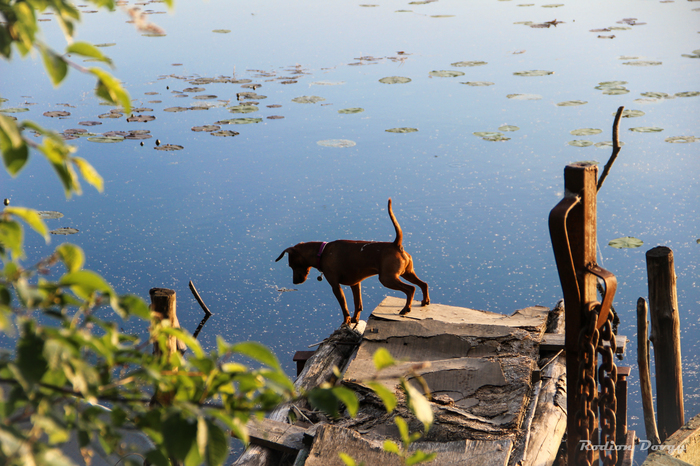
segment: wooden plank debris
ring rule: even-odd
[[[263,418],[249,421],[247,424],[251,443],[283,452],[292,453],[304,448],[303,441],[306,428],[299,427],[291,424]]]

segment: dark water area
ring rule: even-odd
[[[103,275],[118,291],[147,297],[151,286],[176,289],[181,325],[193,332],[203,315],[186,286],[191,279],[214,314],[199,337],[205,348],[213,348],[218,334],[230,341],[257,340],[273,348],[289,375],[294,375],[293,353],[327,337],[343,320],[329,284],[311,279],[293,286],[287,261],[273,262],[285,248],[301,241],[331,241],[335,239],[393,240],[394,231],[385,209],[389,196],[419,276],[429,283],[433,302],[508,314],[531,305],[554,306],[562,296],[546,223],[549,212],[563,196],[563,166],[579,160],[607,161],[612,148],[595,144],[611,140],[612,117],[620,105],[641,115],[622,119],[620,138],[625,144],[598,198],[599,263],[619,278],[615,306],[622,320],[619,333],[631,339],[623,365],[631,365],[629,425],[645,438],[636,359],[636,300],[647,295],[645,251],[661,244],[674,250],[681,321],[686,419],[700,412],[699,355],[700,145],[690,137],[700,138],[698,111],[700,100],[700,3],[646,1],[541,3],[529,4],[512,1],[440,1],[423,4],[395,1],[367,4],[322,1],[266,2],[181,0],[170,14],[160,2],[140,6],[167,34],[161,37],[142,36],[122,13],[86,13],[77,38],[102,45],[138,109],[156,119],[143,123],[97,117],[110,111],[92,95],[93,80],[72,71],[65,85],[52,89],[39,58],[0,63],[1,108],[29,108],[17,118],[29,118],[58,131],[83,127],[92,132],[149,130],[153,138],[100,144],[84,137],[71,141],[105,179],[104,194],[85,186],[85,194],[66,200],[51,168],[36,155],[16,180],[0,172],[0,194],[15,205],[62,212],[63,219],[46,221],[50,228],[73,227],[80,233],[45,243],[36,234],[26,234],[27,263],[35,262],[65,240],[84,248],[88,267]],[[389,292],[374,277],[363,282],[365,317]],[[217,126],[240,134],[220,138],[191,128],[241,117],[258,120]],[[642,248],[614,249],[607,243],[625,235],[643,240]],[[64,44],[54,21],[42,22],[48,42]],[[241,92],[253,92],[254,109],[238,107]],[[66,109],[72,114],[62,119],[42,116],[45,111]],[[155,150],[155,140],[183,147],[176,151]],[[146,335],[146,325],[126,323],[126,330]],[[387,84],[379,80],[397,75],[411,82]],[[327,140],[348,140],[344,148],[325,145]],[[297,103],[302,96],[319,96],[317,103]],[[598,129],[598,134],[572,135],[585,128]],[[99,126],[82,126],[80,121],[99,121]],[[395,128],[414,128],[413,132],[387,132]]]

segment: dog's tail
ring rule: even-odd
[[[392,211],[392,202],[390,197],[388,203],[388,212],[394,226],[396,233],[396,237],[393,243],[395,245],[401,250],[403,250],[402,244],[403,236],[402,230]]]

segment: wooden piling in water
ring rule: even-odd
[[[677,303],[676,280],[672,250],[664,246],[658,246],[646,252],[650,311],[652,332],[650,339],[653,344],[656,370],[658,423],[659,437],[662,442],[684,424],[684,412],[679,312]]]
[[[648,336],[648,323],[647,316],[648,310],[646,300],[640,297],[637,303],[637,322],[638,330],[637,337],[638,341],[637,352],[641,391],[646,434],[648,440],[655,445],[660,444],[654,409],[650,371],[650,352]]]

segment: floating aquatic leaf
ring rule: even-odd
[[[466,73],[462,72],[449,70],[435,70],[430,72],[429,71],[429,75],[433,77],[455,77],[462,76]]]
[[[483,137],[481,138],[487,137],[502,136],[503,134],[499,132],[473,132],[474,135],[478,137]]]
[[[317,96],[302,96],[300,97],[294,98],[293,97],[292,102],[304,104],[313,104],[319,102],[324,101],[327,99]]]
[[[571,101],[566,101],[555,104],[558,106],[578,106],[583,105],[588,103],[587,101],[575,100]]]
[[[436,18],[448,18],[455,17],[455,15],[432,15],[429,17]]]
[[[669,94],[661,92],[645,92],[641,94],[643,96],[652,98],[657,99],[666,99],[672,97]]]
[[[632,237],[622,237],[613,240],[609,242],[609,246],[619,249],[635,248],[639,247],[643,245],[643,241],[639,239]]]
[[[355,146],[357,144],[353,141],[344,139],[331,139],[329,140],[325,140],[317,141],[317,144],[326,147],[333,147],[342,148]]]
[[[67,134],[72,134],[77,135],[82,133],[86,133],[89,132],[85,129],[81,128],[77,129],[67,129],[62,133]]]
[[[254,105],[250,105],[246,104],[247,105],[239,105],[231,107],[228,108],[229,112],[232,113],[250,113],[258,111],[259,109],[258,107]]]
[[[604,90],[603,89],[603,94],[606,95],[621,95],[626,94],[630,92],[628,89],[624,88],[609,88]]]
[[[628,62],[624,62],[623,65],[640,66],[655,66],[662,65],[662,62],[658,61],[632,61]]]
[[[140,107],[138,108],[132,108],[132,112],[136,113],[149,112],[153,111],[153,109],[151,108],[144,107]]]
[[[103,124],[101,123],[103,122],[93,121],[82,121],[77,123],[80,125],[87,126],[95,126]]]
[[[539,70],[530,70],[528,71],[524,71],[516,72],[512,73],[517,76],[543,76],[555,74],[554,73],[553,71]]]
[[[51,234],[60,235],[68,235],[75,234],[79,232],[79,230],[74,228],[68,227],[63,227],[50,231]]]
[[[193,97],[193,99],[200,100],[210,100],[215,99],[218,97],[215,95],[197,95]]]
[[[364,109],[362,108],[348,108],[344,109],[338,110],[338,113],[343,114],[354,114],[364,112]]]
[[[234,131],[228,130],[220,130],[222,131],[217,131],[209,133],[213,136],[224,137],[231,137],[241,134],[239,133]]]
[[[622,118],[629,118],[640,117],[646,114],[642,111],[638,110],[624,110],[622,113]],[[615,112],[611,114],[615,117],[616,113],[617,112]]]
[[[593,145],[594,144],[592,141],[582,140],[572,140],[574,141],[570,141],[566,144],[573,146],[578,147],[588,147]]]
[[[699,50],[695,50],[691,53],[693,54],[682,54],[681,56],[689,58],[700,58],[700,48]]]
[[[635,127],[633,128],[629,128],[630,131],[645,133],[655,132],[659,132],[663,131],[663,128],[655,127]]]
[[[534,24],[534,22],[530,21],[518,21],[520,22],[515,22],[512,24],[523,25],[529,25],[527,26]]]
[[[102,143],[116,143],[124,141],[125,138],[122,136],[94,136],[92,137],[88,137],[87,140],[91,142]]]
[[[608,88],[618,88],[627,84],[629,83],[625,81],[610,81],[608,82],[600,82],[597,87],[595,88],[600,90]]]
[[[190,110],[190,108],[188,107],[182,107],[178,106],[176,107],[172,107],[166,108],[162,111],[169,112],[182,112]]]
[[[630,27],[620,26],[612,26],[607,29],[611,30],[619,30],[621,31],[628,30],[632,29]]]
[[[249,118],[237,118],[217,121],[216,124],[248,124],[259,123],[263,121],[262,118],[253,118],[247,117]]]
[[[700,92],[696,91],[689,91],[685,92],[679,92],[674,95],[677,97],[692,97],[700,95]]]
[[[502,134],[497,134],[497,135],[482,137],[482,140],[495,142],[506,141],[510,140],[510,138],[506,137]]]
[[[602,133],[602,129],[586,128],[580,128],[582,129],[578,129],[570,131],[570,134],[577,136],[585,136],[598,134]]]
[[[94,46],[99,48],[115,46],[117,44],[115,43],[104,43],[102,44],[95,44]]]
[[[331,82],[333,81],[316,81],[309,84],[313,85],[332,86],[345,84],[345,81]]]
[[[155,150],[166,151],[173,151],[180,150],[184,149],[184,147],[180,145],[168,144],[164,144],[166,145],[162,145],[154,147]]]
[[[508,94],[507,98],[515,100],[538,100],[542,99],[542,96],[537,94]]]
[[[521,7],[527,7],[534,6],[534,4],[519,4],[516,6]]]
[[[202,126],[196,126],[191,128],[192,131],[199,132],[209,132],[216,131],[220,129],[220,126],[216,125],[206,125]]]
[[[386,84],[390,84],[405,83],[411,82],[411,79],[406,77],[392,76],[388,77],[386,77],[379,79],[379,82]]]
[[[385,130],[386,132],[397,133],[403,133],[418,132],[418,129],[414,128],[406,127],[400,127],[396,128],[393,128]]]
[[[64,214],[54,211],[39,211],[38,214],[41,219],[57,219],[61,218],[65,215]]]
[[[594,144],[595,147],[600,148],[608,148],[613,147],[613,142],[611,141],[602,141],[604,142],[599,142]],[[620,147],[625,145],[625,143],[620,141],[619,143]]]
[[[542,5],[543,8],[556,8],[564,6],[564,4],[549,4],[545,5]]]
[[[267,98],[267,96],[257,94],[253,92],[241,92],[236,94],[239,100],[243,99],[254,100],[262,100]]]
[[[518,131],[520,128],[516,126],[510,125],[503,125],[498,128],[501,131],[511,132],[512,131]]]
[[[156,117],[152,115],[136,115],[134,116],[129,117],[125,120],[128,122],[148,122],[152,121],[156,119]]]
[[[231,32],[231,30],[225,29],[216,29],[211,32],[225,34]]]
[[[43,116],[52,117],[65,117],[70,116],[70,112],[66,111],[48,111],[43,113]]]
[[[467,67],[482,66],[487,64],[487,62],[483,61],[459,61],[461,62],[456,62],[451,64],[451,66],[458,67]]]
[[[700,138],[699,138],[692,136],[676,136],[674,137],[669,137],[664,140],[665,142],[674,143],[688,143],[695,142],[700,140]]]
[[[202,87],[190,87],[183,89],[183,92],[189,92],[193,93],[205,91],[206,89]]]
[[[461,84],[465,84],[471,86],[477,87],[494,85],[494,83],[493,82],[479,81],[473,81],[469,82],[464,82]]]

